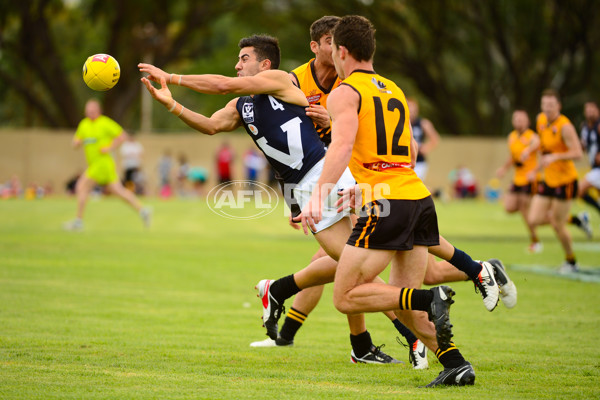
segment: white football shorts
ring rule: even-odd
[[[316,233],[330,227],[343,218],[350,215],[350,210],[348,209],[338,213],[335,204],[339,198],[338,191],[355,186],[356,182],[349,169],[347,167],[326,200],[323,208],[322,219],[316,226]],[[298,204],[301,209],[307,204],[311,197],[312,192],[318,181],[323,168],[324,159],[322,159],[306,174],[293,190],[293,195]]]

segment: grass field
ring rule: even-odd
[[[461,282],[451,284],[457,293],[451,313],[456,343],[478,373],[474,388],[418,389],[432,380],[442,367],[429,352],[430,370],[414,371],[408,365],[392,366],[353,365],[349,361],[350,345],[345,317],[333,308],[329,286],[320,305],[308,318],[293,348],[251,349],[248,343],[265,337],[260,321],[261,309],[253,287],[261,278],[276,278],[293,272],[306,264],[316,248],[314,241],[289,228],[281,209],[259,220],[237,221],[217,217],[202,200],[149,201],[155,212],[154,225],[146,232],[135,214],[113,198],[90,202],[84,233],[62,232],[62,223],[73,216],[75,200],[58,198],[30,202],[19,200],[0,202],[0,399],[42,399],[65,398],[90,399],[250,399],[259,398],[282,399],[488,399],[591,399],[600,397],[600,284],[530,272],[527,267],[550,272],[562,262],[562,251],[549,227],[540,231],[545,247],[543,254],[526,255],[527,238],[519,216],[506,216],[499,205],[476,202],[437,204],[441,231],[454,244],[477,258],[499,257],[504,261],[519,289],[519,305],[510,311],[500,305],[492,314],[486,311],[472,284]],[[386,343],[384,351],[408,363],[406,350],[395,342],[396,331],[382,314],[371,314],[366,319],[375,344]],[[572,230],[579,261],[584,268],[600,271],[600,240],[587,241],[580,232]],[[598,227],[598,215],[593,215],[596,231]]]

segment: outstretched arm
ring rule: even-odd
[[[231,131],[240,126],[240,118],[235,106],[237,99],[232,100],[222,109],[216,112],[209,118],[201,114],[191,111],[175,101],[166,84],[164,77],[160,79],[161,89],[156,89],[148,79],[144,78],[141,79],[144,84],[154,99],[165,106],[172,114],[176,115],[181,119],[189,126],[205,134],[213,135],[220,132]]]
[[[300,90],[294,86],[290,80],[288,73],[278,70],[265,70],[253,76],[237,77],[228,77],[221,75],[206,74],[200,75],[184,75],[170,74],[150,64],[140,63],[138,66],[140,71],[149,74],[147,79],[156,82],[160,82],[163,78],[166,83],[180,85],[194,90],[201,93],[210,94],[237,94],[241,95],[260,94],[271,94],[284,101],[290,102],[294,104],[304,105],[308,103]],[[299,99],[304,99],[299,104]]]

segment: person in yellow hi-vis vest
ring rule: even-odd
[[[98,185],[105,186],[112,193],[123,199],[137,211],[147,228],[150,224],[151,214],[150,209],[141,205],[135,194],[124,188],[119,179],[111,152],[119,147],[127,139],[127,134],[118,123],[106,116],[102,115],[102,109],[100,103],[94,99],[90,99],[85,106],[85,117],[79,124],[72,142],[75,149],[83,146],[88,167],[78,180],[76,185],[77,207],[77,213],[75,219],[65,224],[65,229],[76,231],[83,229],[83,219],[85,207],[91,191]]]

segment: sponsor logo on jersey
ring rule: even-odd
[[[411,164],[402,162],[401,163],[395,162],[383,162],[379,162],[367,163],[363,163],[363,166],[367,169],[374,171],[383,171],[388,169],[407,168],[411,169]]]
[[[242,107],[242,117],[245,123],[253,123],[254,121],[254,104],[252,103],[244,103]]]
[[[248,124],[248,128],[252,133],[252,134],[256,136],[259,132],[257,127],[256,126],[252,124]]]
[[[307,96],[307,101],[310,103],[308,104],[313,104],[318,103],[322,96],[322,94],[318,93],[320,94],[316,94]]]
[[[382,82],[373,77],[371,81],[379,90],[382,94],[383,93],[391,94],[392,92],[388,90],[387,89],[386,85]]]

